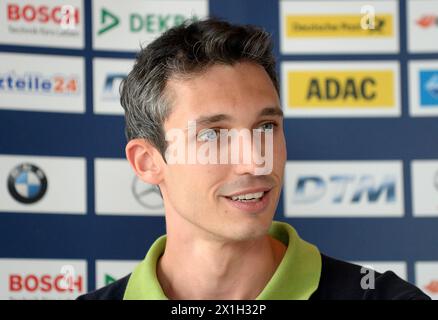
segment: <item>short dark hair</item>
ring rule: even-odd
[[[235,25],[219,19],[210,18],[204,20],[188,21],[167,31],[140,51],[137,56],[135,64],[132,70],[121,85],[121,104],[125,112],[125,133],[127,139],[142,138],[153,144],[164,157],[167,146],[163,125],[171,110],[165,91],[167,80],[174,76],[190,76],[200,72],[215,64],[233,65],[237,62],[248,61],[261,65],[266,71],[273,83],[278,93],[279,89],[275,66],[275,58],[272,52],[273,46],[270,34],[259,27],[248,25]]]

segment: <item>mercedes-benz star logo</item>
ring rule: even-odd
[[[157,210],[164,208],[163,203],[158,187],[154,185],[146,184],[135,176],[132,183],[132,192],[135,198],[138,202],[140,204],[147,209]]]

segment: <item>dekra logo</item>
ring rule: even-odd
[[[161,33],[173,27],[181,24],[187,20],[198,20],[197,16],[187,17],[181,14],[162,14],[146,13],[148,14],[131,13],[129,16],[129,31],[132,33],[144,32],[149,33]],[[103,7],[100,12],[100,27],[98,31],[98,36],[108,32],[121,24],[121,18],[114,13]]]

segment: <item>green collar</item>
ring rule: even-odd
[[[268,234],[287,245],[287,249],[283,259],[272,277],[266,286],[256,299],[259,300],[307,300],[318,287],[322,266],[320,252],[315,246],[301,239],[293,227],[286,223],[282,222],[273,221]],[[124,300],[164,300],[168,299],[164,293],[157,278],[156,271],[157,261],[164,251],[166,242],[166,235],[163,235],[155,241],[149,250],[144,260],[138,265],[130,276],[124,296]]]

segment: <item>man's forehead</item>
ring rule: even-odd
[[[250,62],[238,62],[232,65],[224,64],[214,64],[202,70],[193,72],[186,75],[180,75],[176,74],[171,76],[166,82],[166,90],[176,98],[180,95],[190,96],[193,98],[199,97],[198,93],[209,94],[221,94],[225,91],[247,90],[256,91],[262,94],[275,96],[277,92],[271,79],[264,68],[260,65]]]
[[[215,70],[220,70],[221,66],[204,72],[211,72],[210,76],[207,77],[201,74],[196,74],[187,78],[172,78],[168,80],[166,88],[173,115],[170,115],[172,122],[177,121],[195,120],[199,118],[200,121],[208,120],[225,121],[230,121],[237,117],[257,117],[265,115],[277,115],[282,116],[282,111],[279,105],[279,98],[276,90],[271,80],[262,67],[256,66],[255,70],[253,64],[247,64],[240,70],[248,72],[241,81],[237,81],[235,77],[223,77],[218,81],[214,82],[214,74]],[[226,69],[233,68],[237,68],[237,66],[222,66]],[[232,71],[229,75],[233,75]]]

